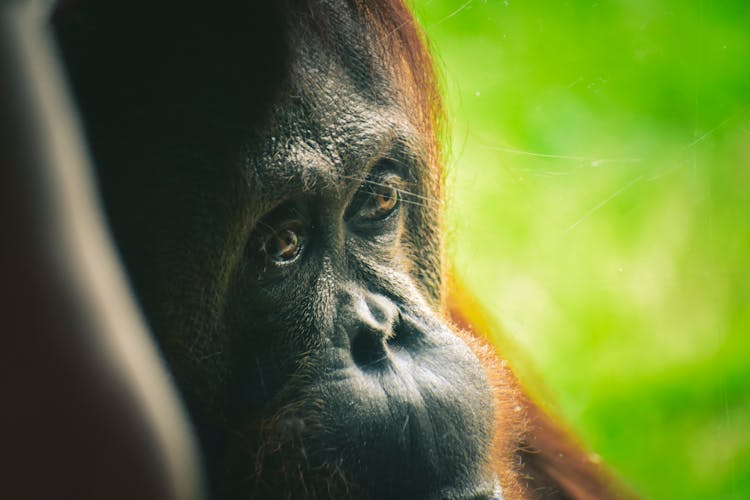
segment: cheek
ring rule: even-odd
[[[400,254],[400,250],[404,231],[403,226],[403,217],[401,213],[393,215],[379,227],[377,231],[372,231],[361,234],[354,232],[347,237],[346,244],[346,250],[358,259],[361,259],[365,261],[373,259],[384,260],[392,260],[395,256]]]
[[[411,280],[409,270],[411,266],[409,259],[409,253],[403,244],[402,231],[399,226],[394,231],[377,235],[368,240],[352,238],[347,243],[346,251],[350,261],[355,263],[357,272],[365,281],[390,292],[397,292],[401,290],[412,290],[416,289],[410,284]],[[408,297],[408,294],[400,293],[398,295]]]

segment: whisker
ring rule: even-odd
[[[410,192],[397,189],[398,194],[399,192],[400,203],[421,207],[433,209],[437,209],[445,205],[443,201],[429,198],[429,197],[420,196]],[[367,193],[367,196],[377,196],[377,193]]]
[[[411,197],[416,198],[423,201],[440,205],[443,205],[443,200],[433,197],[423,195],[407,190],[401,188],[397,188],[397,191],[401,194],[407,195]],[[353,180],[357,180],[364,184],[388,188],[393,187],[392,185],[375,181],[365,178],[361,178],[354,176],[342,176],[345,178]]]

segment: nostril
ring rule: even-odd
[[[393,301],[384,296],[354,287],[354,290],[344,290],[340,299],[338,323],[342,331],[348,336],[350,353],[354,362],[361,368],[373,366],[382,366],[389,359],[389,346],[395,339],[396,331],[400,318],[400,313]]]
[[[372,317],[377,324],[386,324],[391,322],[391,318],[389,316],[387,311],[381,307],[375,306],[371,304],[369,310]]]
[[[385,336],[377,332],[370,331],[366,329],[358,329],[350,339],[352,360],[361,368],[378,366],[387,361],[388,357],[388,351],[385,343],[387,339]]]
[[[393,324],[398,312],[394,304],[384,296],[376,294],[369,294],[365,296],[365,305],[371,317],[377,325],[379,325],[383,328],[390,328]]]

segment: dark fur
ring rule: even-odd
[[[440,226],[439,99],[427,53],[411,16],[399,1],[318,0],[279,2],[154,2],[142,8],[130,1],[85,2],[59,12],[56,21],[60,42],[85,124],[111,226],[138,297],[184,397],[202,444],[212,492],[216,498],[388,497],[415,498],[490,497],[498,473],[508,493],[521,492],[514,452],[525,436],[525,422],[505,413],[518,400],[517,389],[493,378],[501,371],[478,341],[454,334],[440,315],[443,294]],[[378,224],[356,222],[348,205],[367,187],[369,171],[397,172],[403,182],[399,212]],[[299,262],[271,271],[263,253],[263,232],[278,217],[298,217],[309,230],[309,241]]]

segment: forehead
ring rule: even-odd
[[[386,58],[378,53],[373,33],[349,11],[335,13],[337,25],[335,33],[316,28],[310,19],[301,18],[291,31],[293,51],[287,81],[265,126],[255,131],[247,149],[247,162],[250,185],[257,197],[268,203],[303,192],[312,193],[327,190],[346,190],[349,184],[358,182],[374,162],[397,151],[402,155],[415,151],[418,136],[410,120],[403,93],[392,76]]]

